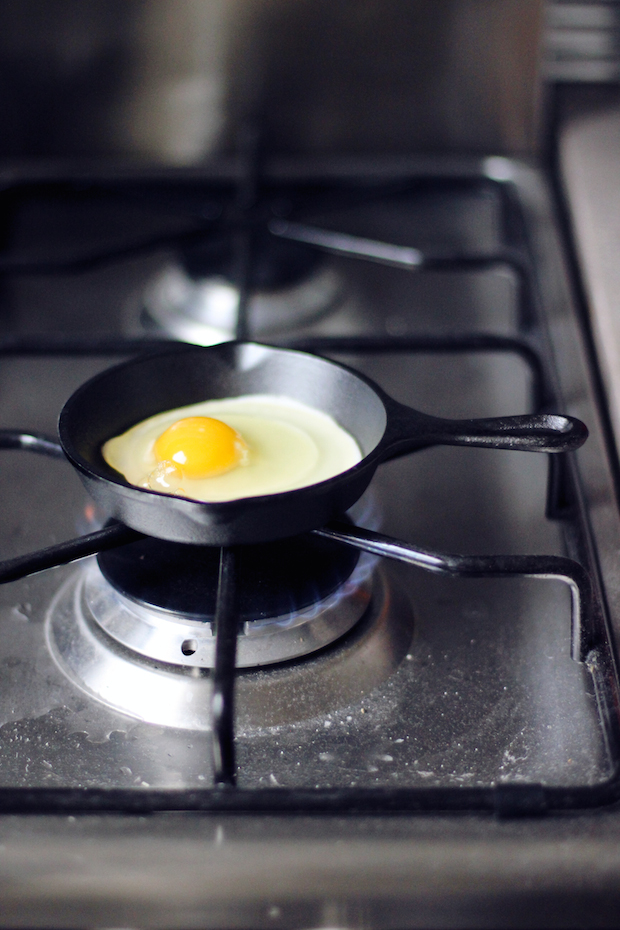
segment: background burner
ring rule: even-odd
[[[157,273],[144,292],[141,308],[141,324],[144,329],[159,331],[188,342],[208,345],[234,338],[240,301],[238,260],[235,238],[230,235],[216,239],[209,239],[186,249]],[[342,298],[344,287],[340,276],[325,257],[316,250],[297,243],[283,240],[264,232],[252,237],[252,262],[247,282],[249,326],[254,338],[265,337],[280,331],[294,331],[315,321],[338,306]]]

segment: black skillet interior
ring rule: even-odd
[[[386,411],[378,393],[359,376],[343,367],[309,354],[252,344],[227,343],[209,348],[185,348],[123,363],[91,379],[70,398],[62,411],[59,428],[63,446],[70,458],[91,468],[103,476],[123,483],[123,479],[103,459],[101,448],[104,442],[154,414],[206,400],[256,394],[282,395],[302,402],[329,414],[355,438],[365,456],[371,453],[381,440],[386,426]]]

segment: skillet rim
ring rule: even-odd
[[[73,392],[62,407],[58,421],[58,435],[64,453],[72,466],[91,481],[114,485],[133,496],[146,494],[159,500],[172,501],[175,510],[193,510],[197,507],[215,515],[233,512],[248,505],[265,506],[270,500],[284,505],[287,498],[311,497],[320,492],[328,492],[339,485],[355,480],[359,472],[372,469],[371,477],[379,464],[383,461],[382,450],[390,422],[390,397],[373,381],[350,366],[311,352],[247,340],[232,340],[212,346],[200,346],[183,343],[178,346],[148,353],[122,361],[105,369],[83,383]],[[310,358],[322,364],[342,370],[368,387],[382,404],[385,416],[385,424],[381,435],[373,448],[353,466],[323,481],[275,493],[222,501],[209,502],[163,493],[131,484],[122,475],[106,463],[109,474],[99,470],[76,451],[69,434],[76,428],[67,422],[71,412],[70,405],[77,402],[84,393],[121,370],[129,368],[137,363],[173,356],[221,350],[222,354],[244,347],[253,347],[283,354]],[[350,432],[358,445],[360,440]],[[103,439],[99,449],[107,439]]]

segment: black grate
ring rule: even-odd
[[[538,814],[545,811],[597,807],[620,799],[620,764],[616,716],[612,707],[612,673],[604,639],[603,609],[597,592],[596,573],[588,560],[581,518],[575,507],[570,464],[565,455],[550,458],[548,516],[566,521],[572,548],[580,560],[556,556],[469,556],[441,554],[343,523],[333,523],[314,532],[345,545],[435,572],[475,577],[515,575],[560,580],[569,585],[572,595],[572,655],[587,665],[595,685],[599,710],[615,773],[609,781],[594,786],[554,787],[526,784],[503,784],[494,788],[240,789],[235,787],[234,701],[237,630],[236,580],[237,560],[234,548],[222,549],[215,611],[216,649],[212,696],[214,788],[198,790],[56,789],[0,789],[0,811],[116,811],[137,812],[169,810],[348,812],[491,811],[507,816]],[[231,196],[225,190],[187,231],[164,238],[166,245],[183,246],[224,231],[234,234],[237,253],[237,283],[241,296],[236,336],[246,339],[248,291],[254,234],[258,228],[314,247],[364,260],[387,262],[420,275],[428,271],[467,271],[500,266],[510,267],[518,283],[520,337],[510,337],[487,333],[405,337],[324,337],[286,342],[288,346],[321,354],[356,353],[500,353],[517,355],[531,371],[534,412],[549,410],[555,396],[536,318],[536,296],[527,250],[513,246],[514,235],[508,235],[509,246],[485,255],[431,254],[288,222],[272,222],[259,201],[254,176]],[[0,563],[0,584],[143,538],[140,534],[118,523],[92,534]],[[8,339],[0,345],[0,356],[77,356],[143,353],[168,345],[162,340],[53,338]],[[0,262],[0,273],[43,274],[80,270],[150,249],[164,241],[160,237],[97,252],[51,259],[4,257]],[[0,447],[62,458],[60,446],[51,438],[22,431],[0,431]],[[505,216],[515,214],[508,190],[501,184],[494,186],[506,202]],[[340,189],[340,199],[356,200],[360,191]],[[480,179],[449,183],[480,184]]]

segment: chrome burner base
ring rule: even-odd
[[[215,640],[211,622],[138,602],[117,591],[104,577],[94,562],[79,580],[74,609],[89,620],[96,622],[109,636],[121,645],[149,659],[192,668],[212,668],[214,664]],[[290,660],[319,650],[342,636],[358,622],[367,608],[371,595],[369,577],[374,560],[366,558],[359,562],[351,577],[335,592],[319,602],[294,613],[244,622],[238,633],[237,667],[250,668]]]
[[[301,661],[238,673],[236,693],[237,723],[240,729],[283,725],[314,717],[354,703],[387,678],[396,668],[407,652],[411,641],[413,622],[409,603],[379,570],[368,584],[364,614],[354,629],[337,643]],[[162,726],[193,730],[209,730],[211,681],[208,671],[190,663],[190,655],[183,666],[155,661],[131,651],[103,631],[87,606],[85,592],[91,578],[93,565],[89,565],[86,572],[82,569],[69,577],[52,602],[46,619],[47,637],[51,653],[64,674],[81,689],[97,700],[131,717]]]

